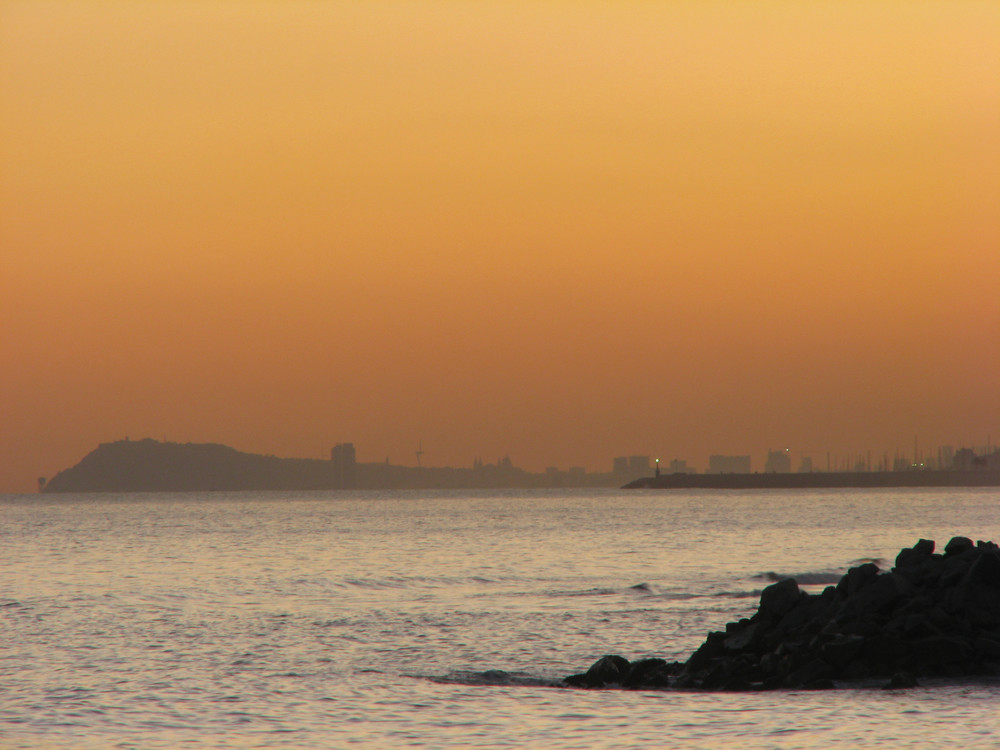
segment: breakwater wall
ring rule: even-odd
[[[702,474],[680,473],[641,478],[624,485],[624,489],[796,489],[819,488],[877,488],[908,487],[1000,487],[1000,471],[987,469],[971,470],[936,470],[889,472],[820,472],[798,473]]]

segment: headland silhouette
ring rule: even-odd
[[[471,468],[413,466],[392,465],[388,462],[358,463],[353,444],[338,444],[332,450],[330,459],[285,458],[241,452],[225,445],[163,442],[148,438],[140,440],[121,440],[101,444],[74,466],[59,472],[47,482],[39,481],[42,492],[124,492],[359,489],[468,489],[578,487],[616,487],[622,485],[621,478],[612,473],[601,474],[549,469],[542,473],[532,473],[514,465],[508,456],[491,465],[477,458]]]

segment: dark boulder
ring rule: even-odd
[[[785,678],[784,687],[796,688],[812,686],[814,690],[820,686],[826,687],[830,678],[835,677],[835,670],[825,661],[821,658],[814,658],[792,672]],[[833,687],[832,682],[828,687]]]
[[[896,673],[891,677],[890,682],[883,686],[883,689],[893,690],[914,688],[919,686],[916,678],[909,672],[902,671]]]
[[[972,648],[961,638],[950,636],[937,636],[917,640],[912,642],[908,651],[909,659],[918,672],[926,674],[934,672],[944,667],[952,665],[964,665],[972,654]]]
[[[921,539],[911,548],[905,548],[901,550],[896,559],[895,565],[896,569],[917,566],[926,561],[934,553],[935,543],[931,540]]]
[[[945,546],[944,551],[946,557],[961,554],[974,548],[972,540],[966,537],[955,536]]]
[[[766,587],[761,594],[760,604],[757,615],[762,619],[766,618],[777,619],[788,613],[801,600],[802,594],[796,581],[792,578],[788,578]]]
[[[686,668],[690,671],[699,670],[707,666],[724,654],[725,650],[724,644],[726,639],[726,634],[722,632],[710,632],[706,638],[706,640],[692,655],[686,664]]]
[[[858,611],[859,615],[883,613],[889,611],[903,599],[914,590],[914,585],[901,575],[894,572],[876,576],[869,585],[859,591],[851,604]]]
[[[619,685],[623,684],[630,670],[631,664],[627,659],[618,655],[606,655],[597,660],[586,673],[579,675],[574,675],[565,679],[566,683],[576,687],[589,687],[594,688],[614,684]]]
[[[676,662],[669,662],[659,658],[648,658],[632,662],[622,682],[623,687],[635,689],[653,689],[670,687],[671,676],[677,673],[681,665]]]
[[[849,569],[847,573],[840,581],[837,585],[837,593],[841,598],[853,596],[864,587],[875,580],[879,572],[878,566],[873,563],[865,563],[865,564]]]
[[[865,644],[865,638],[861,636],[849,635],[839,635],[832,640],[823,644],[820,648],[821,657],[836,669],[843,669],[861,654]]]

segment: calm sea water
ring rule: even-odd
[[[875,559],[890,567],[897,551],[924,536],[943,544],[954,534],[1000,541],[1000,491],[935,489],[890,491],[676,492],[564,491],[560,492],[298,493],[0,496],[0,747],[97,748],[261,748],[534,747],[557,748],[801,748],[1000,747],[1000,686],[969,683],[895,692],[875,690],[724,694],[564,690],[544,684],[585,668],[603,653],[684,659],[709,631],[755,610],[760,590],[778,575],[795,575],[820,587],[859,561]]]

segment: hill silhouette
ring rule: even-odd
[[[121,492],[364,489],[464,489],[535,488],[569,486],[618,486],[618,478],[611,474],[570,475],[564,472],[531,473],[515,466],[506,457],[495,464],[476,463],[473,468],[397,466],[387,463],[357,463],[348,481],[332,460],[288,458],[245,453],[224,445],[162,442],[149,438],[133,441],[128,439],[101,444],[74,466],[58,473],[44,487],[42,492]]]
[[[74,466],[55,475],[43,489],[47,492],[125,492],[148,491],[328,489],[336,487],[331,462],[317,459],[283,458],[245,453],[224,445],[160,442],[150,438],[136,441],[124,440],[101,444]]]

